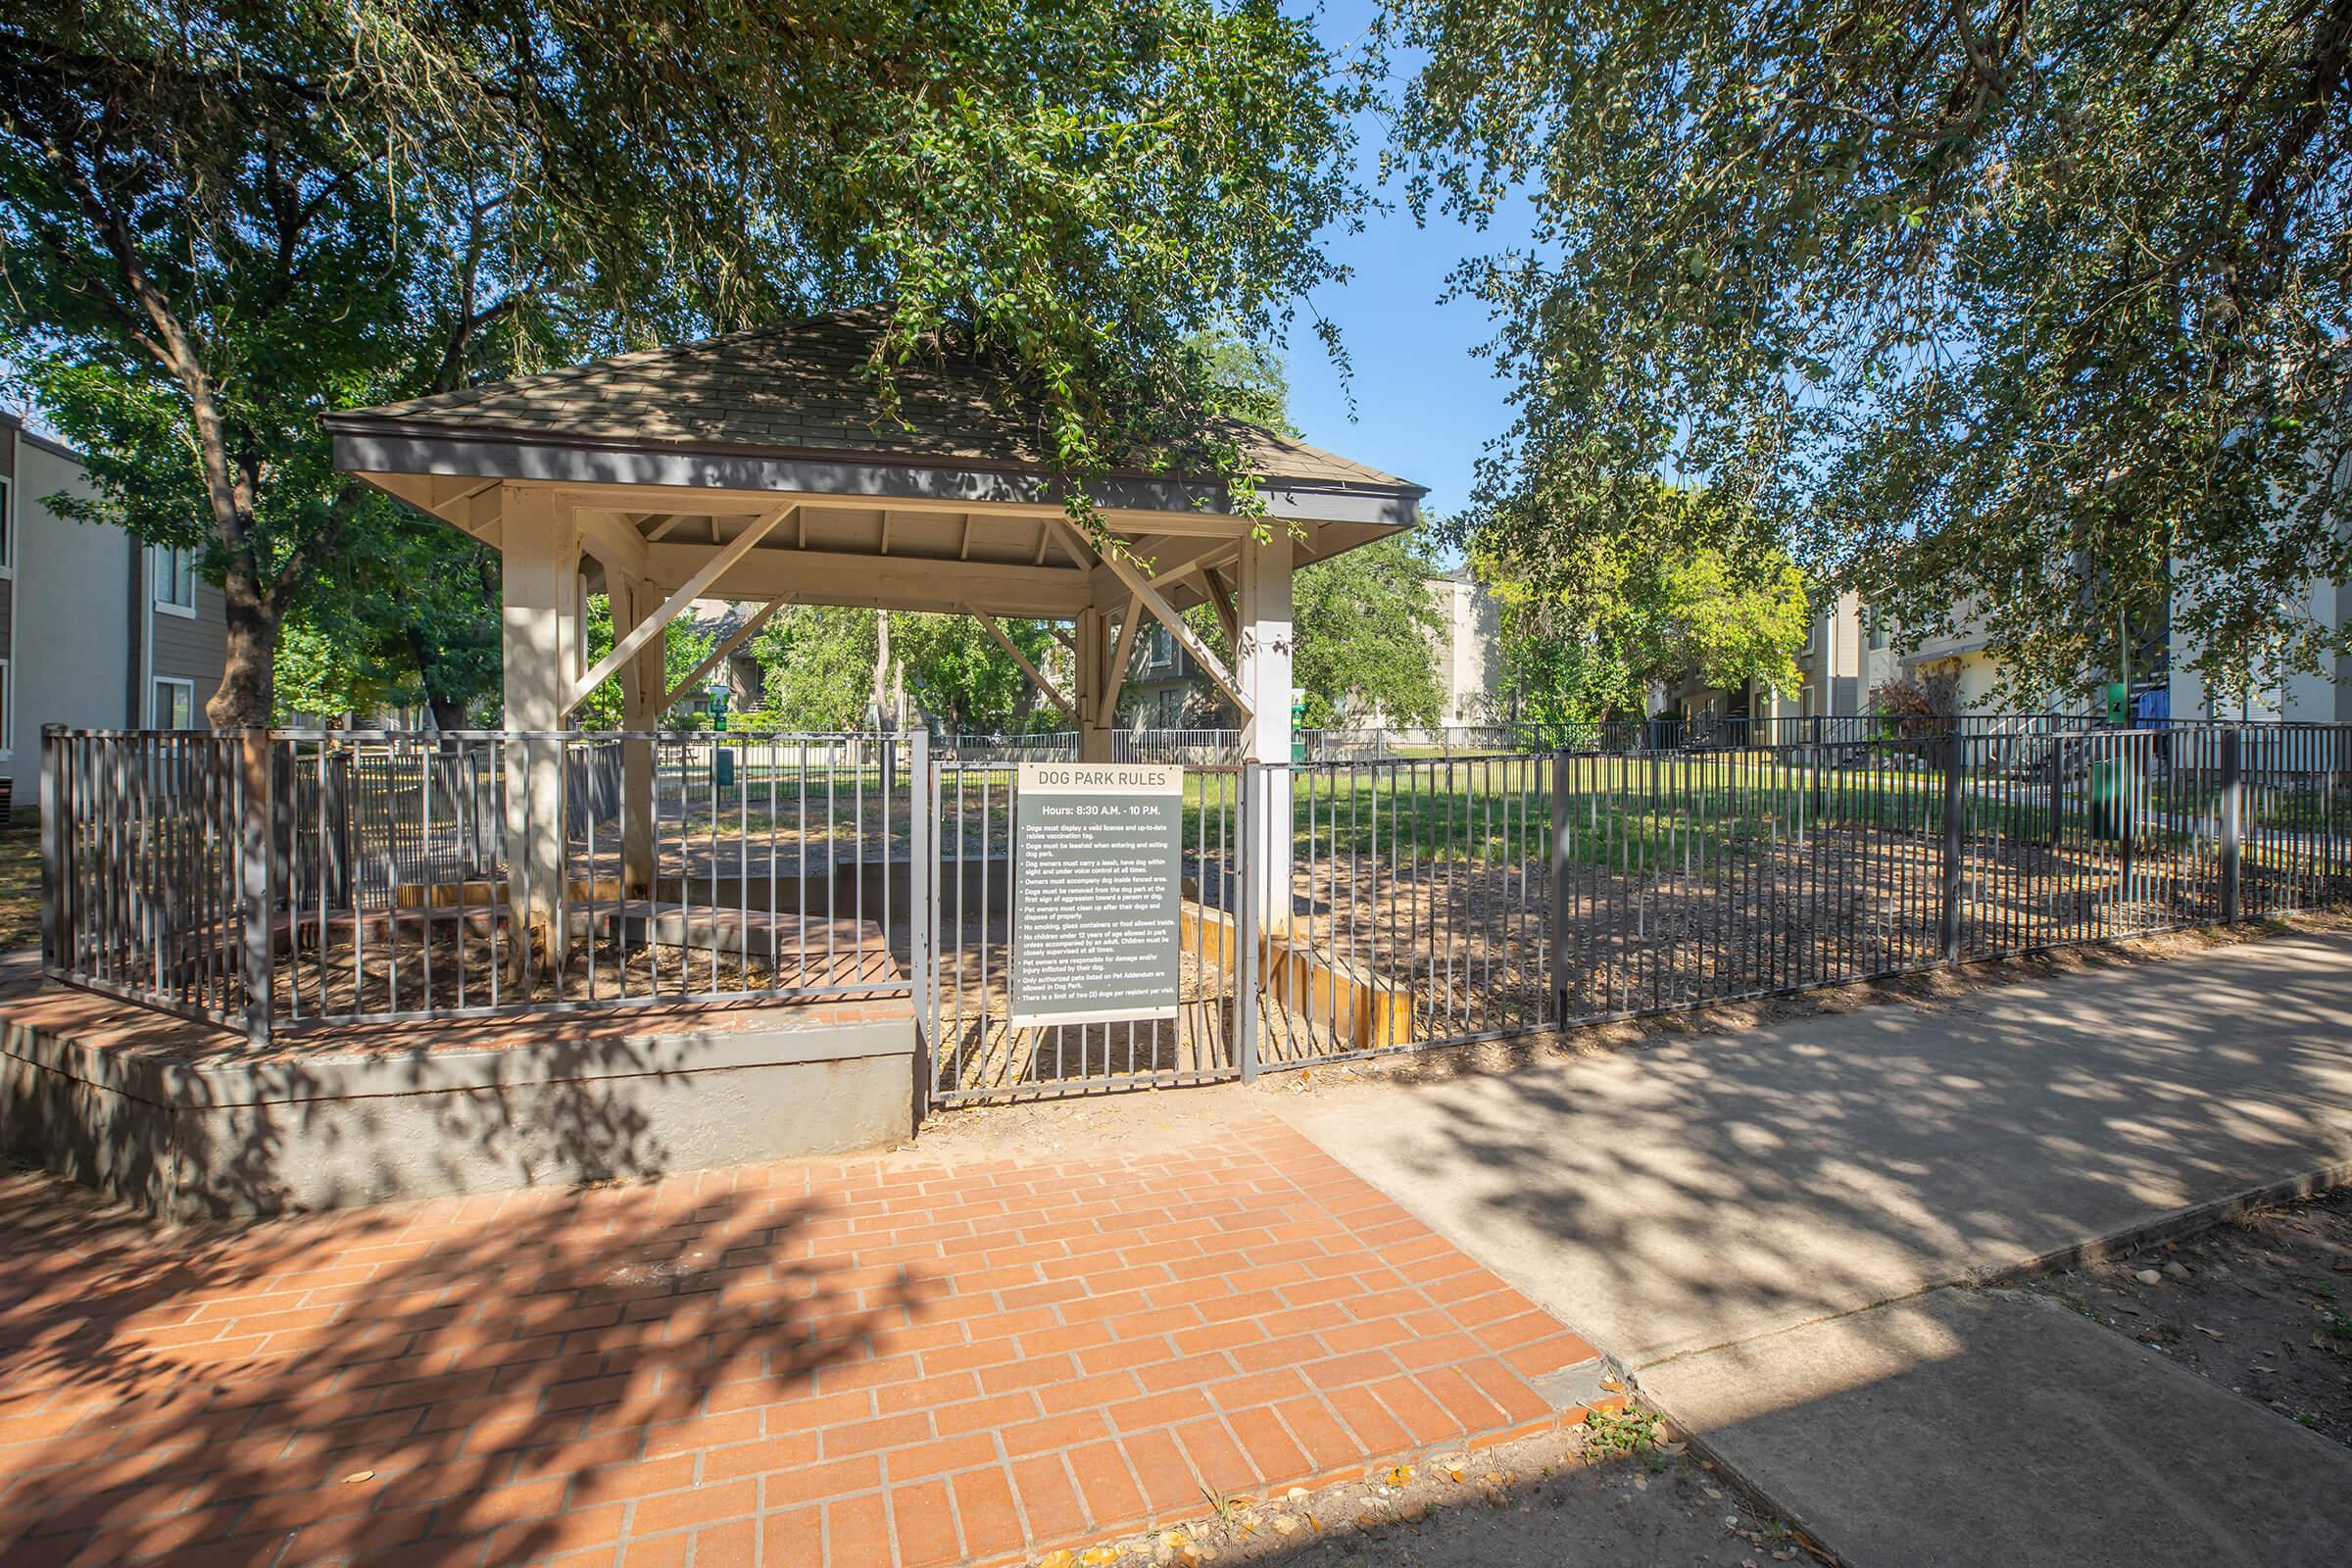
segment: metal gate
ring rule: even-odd
[[[1237,1078],[1245,1066],[1238,1043],[1245,1020],[1240,858],[1242,770],[1232,766],[1187,768],[1183,796],[1181,967],[1178,1015],[1174,1019],[1015,1028],[1010,1023],[1009,989],[1015,876],[1012,837],[1019,772],[1013,763],[944,761],[929,769],[927,818],[936,850],[924,852],[931,873],[915,965],[927,1096],[935,1105],[1175,1086]]]

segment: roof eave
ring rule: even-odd
[[[936,456],[787,446],[661,441],[605,435],[453,427],[354,412],[324,415],[321,425],[334,437],[335,466],[347,472],[466,476],[566,484],[613,484],[808,493],[878,505],[894,499],[1032,506],[1063,504],[1070,481],[1037,465],[956,455]],[[1400,528],[1414,525],[1426,487],[1317,476],[1264,475],[1257,484],[1272,514]],[[1231,489],[1222,480],[1183,477],[1133,468],[1089,476],[1083,484],[1095,504],[1121,510],[1233,513]]]

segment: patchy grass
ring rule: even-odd
[[[0,953],[38,943],[40,936],[40,884],[38,812],[21,805],[14,809],[10,823],[0,830]]]

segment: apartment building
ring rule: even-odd
[[[30,430],[13,413],[0,409],[0,772],[13,782],[15,800],[28,803],[37,793],[41,730],[49,722],[83,727],[198,727],[204,723],[203,705],[219,685],[225,660],[225,626],[220,591],[197,576],[192,552],[147,547],[117,526],[83,524],[59,514],[50,498],[93,495],[94,487],[79,453]]]

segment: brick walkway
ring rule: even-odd
[[[1237,1125],[1220,1148],[957,1165],[886,1160],[778,1165],[589,1193],[518,1194],[302,1218],[236,1230],[157,1232],[31,1176],[0,1183],[0,1562],[57,1564],[149,1559],[280,1565],[318,1562],[850,1565],[1014,1561],[1129,1527],[1203,1513],[1202,1486],[1229,1494],[1348,1476],[1407,1454],[1543,1430],[1565,1418],[1529,1382],[1592,1354],[1550,1318],[1279,1122]]]

